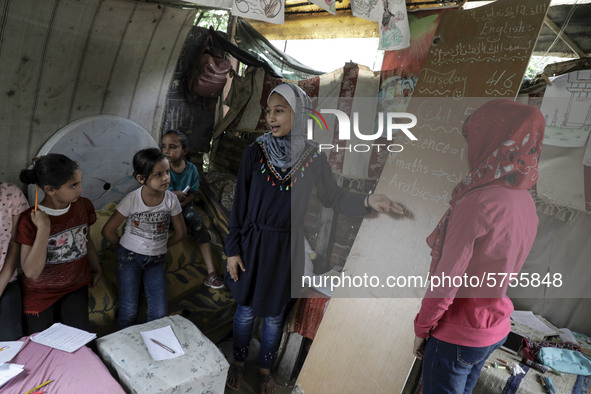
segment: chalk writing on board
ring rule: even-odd
[[[505,23],[500,25],[490,21],[484,23],[479,34],[479,38],[483,38],[488,42],[500,42],[502,39],[506,41],[508,39],[519,39],[527,32],[533,32],[533,27],[529,24],[525,24],[522,19],[513,24],[509,21],[505,21]]]
[[[543,14],[545,15],[547,7],[547,3],[540,3],[542,4],[524,5],[508,6],[504,8],[494,6],[494,4],[488,8],[483,12],[476,9],[469,11],[474,21],[480,22],[490,20],[494,18],[509,18],[525,16],[534,16]]]
[[[415,198],[420,198],[426,201],[432,201],[436,203],[440,203],[445,205],[449,199],[449,193],[448,190],[434,193],[430,191],[423,185],[419,184],[415,178],[411,183],[403,181],[398,178],[398,174],[395,174],[389,182],[388,185],[394,188],[394,190],[407,194]]]
[[[397,158],[396,160],[396,167],[400,169],[404,169],[413,173],[419,173],[428,174],[430,170],[429,166],[424,164],[421,159],[415,157],[414,161],[409,161]]]
[[[425,88],[419,90],[420,93],[425,93],[433,95],[445,96],[451,94],[451,96],[458,99],[464,97],[466,86],[467,76],[456,75],[456,71],[455,69],[445,73],[442,73],[435,70],[423,67],[421,79],[423,79],[425,84],[430,84],[438,87],[433,89]]]
[[[406,146],[409,145],[415,148],[423,150],[427,150],[444,154],[453,155],[458,155],[460,160],[463,160],[465,152],[465,147],[458,148],[452,145],[451,143],[437,139],[431,138],[425,138],[419,137],[418,141],[412,141],[408,139],[402,141],[401,143]]]
[[[441,168],[436,170],[432,170],[432,175],[441,179],[444,179],[451,183],[455,185],[456,184],[463,180],[465,176],[461,171],[458,173],[449,173]]]
[[[509,73],[505,70],[499,73],[497,69],[493,73],[485,83],[490,86],[485,90],[485,94],[490,95],[503,96],[513,92],[514,83],[514,79],[517,75],[517,73],[513,73],[508,76],[505,75]]]
[[[498,43],[488,43],[481,41],[476,44],[468,43],[458,43],[451,48],[447,49],[434,48],[430,51],[435,55],[431,60],[433,64],[461,63],[472,62],[492,61],[513,60],[519,59],[521,60],[529,58],[529,52],[531,48],[531,39],[523,44],[514,44],[502,42]]]

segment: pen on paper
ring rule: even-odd
[[[31,394],[33,393],[42,387],[52,382],[53,382],[53,380],[49,380],[45,382],[24,393],[25,394]]]
[[[151,341],[160,346],[166,350],[174,354],[175,353],[177,353],[174,350],[165,345],[153,338],[150,338]]]
[[[0,351],[2,351],[9,348],[9,346],[5,346],[1,348],[0,347]]]

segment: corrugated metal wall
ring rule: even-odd
[[[18,174],[51,136],[58,130],[72,121],[91,115],[110,114],[128,118],[145,128],[155,139],[159,137],[167,93],[184,40],[192,24],[195,11],[130,0],[0,0],[0,170],[0,180],[19,184]]]

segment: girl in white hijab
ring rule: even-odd
[[[225,281],[238,305],[234,319],[233,340],[234,361],[228,374],[227,387],[233,390],[239,390],[249,347],[254,318],[264,317],[258,363],[262,393],[275,393],[275,385],[270,374],[270,368],[277,352],[282,333],[283,321],[289,302],[300,294],[304,260],[304,221],[311,192],[316,187],[318,200],[325,206],[347,215],[363,215],[373,210],[402,214],[402,208],[383,195],[376,194],[369,196],[344,192],[337,185],[325,155],[319,151],[315,143],[306,140],[307,109],[311,106],[309,96],[295,84],[281,83],[271,93],[267,101],[266,119],[270,130],[245,150],[239,171],[225,248],[228,257]]]

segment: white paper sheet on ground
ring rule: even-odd
[[[9,363],[5,363],[0,366],[0,388],[11,379],[21,373],[24,369],[24,365],[14,364]]]
[[[572,332],[567,328],[563,328],[559,329],[559,337],[563,340],[561,341],[574,343],[578,345],[579,344]]]
[[[0,365],[9,362],[20,350],[25,342],[19,341],[0,341],[0,356]]]
[[[232,7],[231,14],[234,16],[238,16],[262,21],[271,23],[280,24],[284,24],[284,4],[285,0],[265,0],[261,1],[257,0],[234,0]]]
[[[185,354],[178,340],[170,325],[162,328],[144,332],[141,332],[142,337],[152,358],[157,361],[175,358]],[[161,344],[155,343],[153,339]]]
[[[511,315],[511,319],[522,324],[527,326],[540,332],[547,336],[558,334],[555,330],[549,327],[535,316],[532,311],[514,311]]]
[[[91,341],[96,338],[96,334],[92,333],[60,323],[55,323],[49,328],[31,337],[31,341],[54,348],[71,353],[77,350]]]

